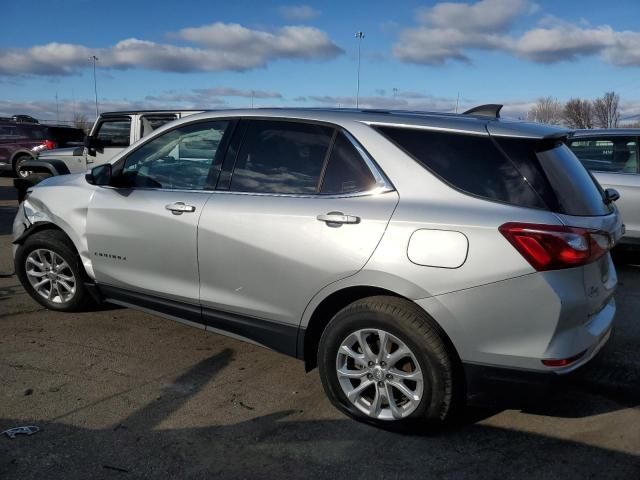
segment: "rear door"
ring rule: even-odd
[[[217,190],[206,204],[200,220],[198,235],[198,250],[201,285],[200,293],[204,321],[214,328],[220,326],[220,312],[235,314],[232,326],[227,320],[223,328],[268,345],[267,336],[283,329],[289,332],[297,331],[302,312],[312,297],[326,285],[355,273],[365,265],[381,238],[399,198],[355,141],[346,133],[328,125],[264,119],[243,121],[229,149]],[[286,348],[296,348],[290,342]]]
[[[636,238],[640,243],[640,181],[638,155],[638,138],[634,136],[603,136],[601,137],[581,137],[571,140],[570,147],[585,167],[589,169],[604,188],[614,188],[619,191],[621,197],[616,203],[625,224],[628,238]]]

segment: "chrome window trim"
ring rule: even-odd
[[[480,132],[471,130],[459,129],[444,127],[431,126],[401,123],[389,122],[367,121],[362,123],[364,123],[371,127],[386,127],[405,128],[417,130],[422,130],[454,133],[483,136],[489,136],[488,131]]]
[[[391,187],[377,187],[365,191],[353,192],[341,194],[319,194],[289,193],[248,192],[230,191],[226,190],[182,189],[159,188],[139,187],[131,187],[138,191],[150,191],[173,192],[187,193],[216,194],[244,195],[255,196],[284,197],[300,198],[323,199],[334,199],[359,197],[376,195],[396,191]],[[118,187],[101,185],[95,188],[104,188],[117,190],[125,187]]]
[[[389,191],[394,189],[393,186],[389,180],[378,167],[372,158],[368,154],[354,137],[347,130],[343,129],[341,131],[355,148],[371,173],[374,177],[377,186],[371,190],[380,189],[384,191]]]

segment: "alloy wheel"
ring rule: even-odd
[[[347,398],[358,410],[372,418],[380,420],[398,420],[409,416],[419,405],[422,398],[424,385],[423,374],[415,355],[405,343],[390,333],[380,329],[362,329],[349,334],[341,343],[336,356],[336,371],[340,385]]]
[[[58,254],[49,249],[36,249],[29,253],[25,262],[25,270],[28,280],[35,291],[42,297],[54,303],[64,303],[70,301],[76,293],[76,279],[72,270],[67,261]]]

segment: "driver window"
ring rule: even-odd
[[[207,181],[217,150],[229,122],[225,121],[214,121],[186,125],[169,131],[153,139],[135,151],[127,157],[123,171],[123,176],[128,186],[137,187],[199,190],[208,188]]]

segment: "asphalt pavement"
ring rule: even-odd
[[[133,310],[111,307],[88,313],[66,314],[47,311],[29,298],[12,272],[10,226],[17,205],[10,177],[0,177],[0,431],[16,426],[36,425],[42,430],[30,436],[0,437],[0,478],[32,479],[141,478],[189,478],[476,479],[640,479],[640,267],[627,263],[619,263],[618,317],[612,339],[594,361],[564,383],[539,395],[504,395],[468,410],[458,424],[422,434],[399,435],[356,423],[336,411],[325,398],[316,371],[306,374],[302,363],[268,350]]]

